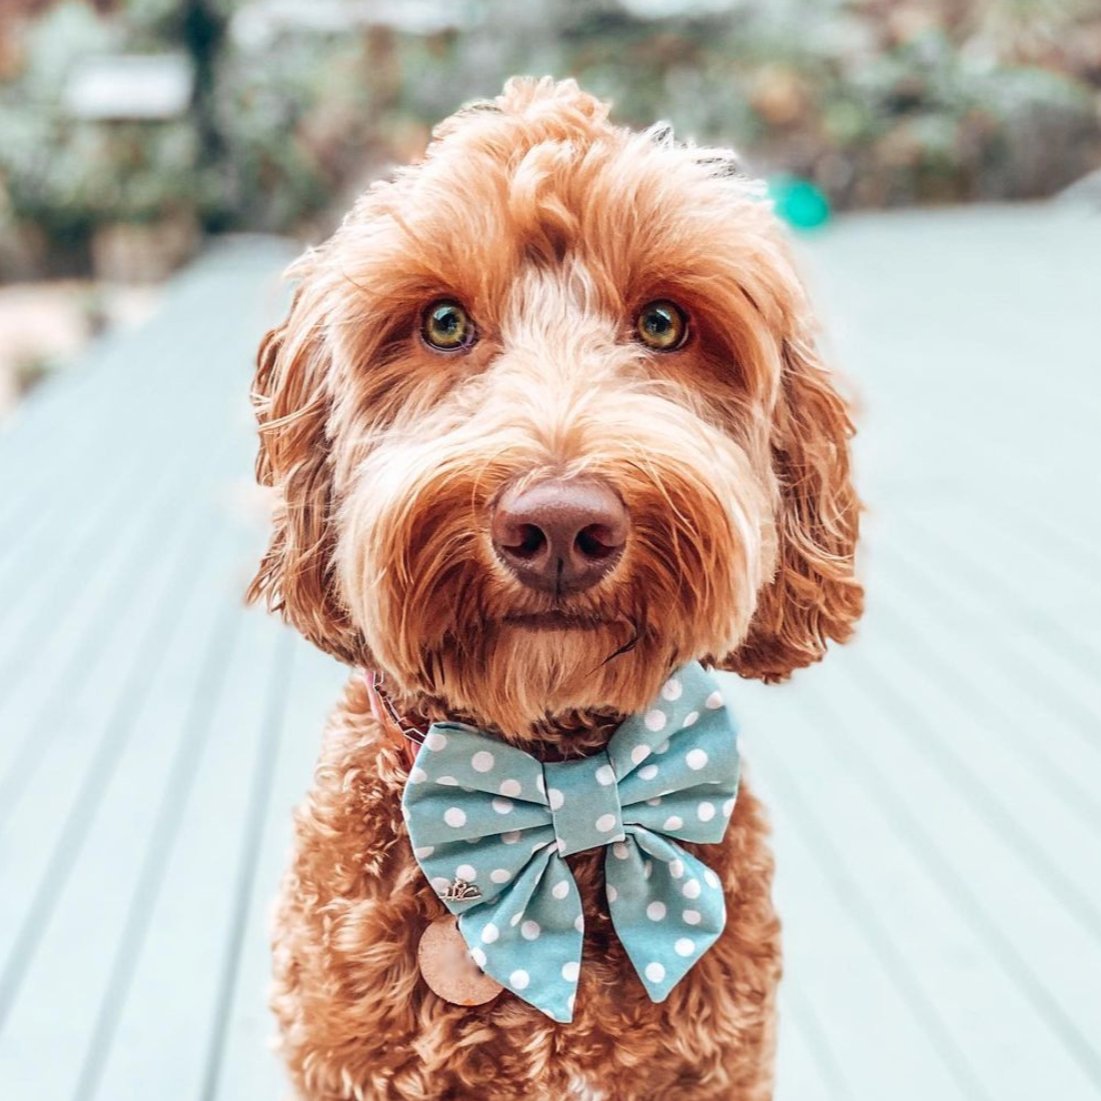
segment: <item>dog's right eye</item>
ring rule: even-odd
[[[438,350],[451,351],[467,348],[473,344],[476,336],[474,325],[463,306],[453,300],[443,299],[432,303],[424,313],[421,326],[421,336],[429,346]]]
[[[656,300],[644,306],[640,311],[636,320],[636,334],[643,344],[656,351],[669,352],[677,350],[684,344],[688,334],[688,324],[684,313],[678,305],[668,300]]]

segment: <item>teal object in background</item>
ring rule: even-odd
[[[821,189],[807,179],[790,175],[780,175],[768,179],[768,190],[778,216],[797,230],[813,230],[825,225],[831,217],[829,200]]]

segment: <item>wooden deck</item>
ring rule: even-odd
[[[787,947],[777,1101],[1090,1101],[1101,1098],[1101,611],[1098,433],[1101,409],[1101,220],[1075,208],[1036,207],[851,218],[807,246],[807,261],[838,352],[863,396],[860,466],[869,509],[865,567],[871,605],[858,642],[783,689],[736,686],[750,771],[772,807]],[[4,1101],[250,1101],[287,1095],[268,1049],[266,914],[286,849],[290,809],[307,784],[324,714],[343,672],[271,620],[239,603],[261,537],[249,488],[252,448],[247,392],[252,348],[281,303],[274,276],[290,254],[282,244],[251,239],[218,249],[177,281],[157,318],[142,331],[103,342],[80,369],[38,393],[0,437],[0,1094]]]

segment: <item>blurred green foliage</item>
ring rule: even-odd
[[[736,145],[760,175],[796,177],[837,208],[945,201],[1022,198],[1050,194],[1101,163],[1101,6],[1094,0],[546,0],[534,5],[495,0],[379,4],[376,19],[362,18],[369,5],[314,0],[280,4],[229,0],[120,0],[99,13],[82,0],[65,0],[0,32],[0,233],[31,229],[49,244],[72,248],[103,224],[185,218],[211,229],[294,230],[346,204],[351,191],[387,164],[419,154],[432,123],[470,97],[493,95],[511,72],[572,74],[594,92],[615,99],[617,118],[634,125],[670,118],[681,137]],[[61,91],[75,64],[91,55],[180,51],[193,57],[198,84],[190,112],[164,122],[83,121],[67,115]]]

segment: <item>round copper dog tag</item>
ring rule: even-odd
[[[418,965],[425,982],[434,993],[450,1003],[465,1006],[474,1006],[489,1002],[504,989],[498,982],[480,970],[470,956],[468,948],[458,928],[456,916],[448,915],[435,920],[425,929],[418,946]]]

